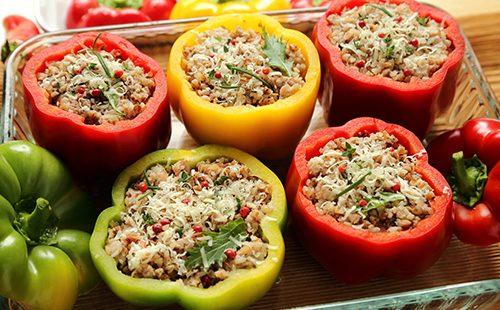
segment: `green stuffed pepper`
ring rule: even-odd
[[[253,156],[230,147],[209,145],[190,150],[162,150],[147,155],[121,173],[113,186],[112,197],[114,206],[103,211],[98,218],[90,243],[92,258],[103,279],[115,294],[125,300],[138,305],[161,305],[177,303],[187,308],[224,309],[243,308],[259,299],[271,288],[278,276],[284,257],[284,243],[281,231],[286,221],[286,200],[283,187],[277,176]]]
[[[71,309],[79,293],[83,293],[96,286],[99,280],[98,274],[94,267],[90,256],[89,247],[90,234],[84,231],[91,229],[93,215],[91,209],[90,201],[86,195],[74,186],[70,175],[60,161],[47,151],[40,147],[25,141],[15,141],[0,145],[0,295],[16,300],[31,309]]]

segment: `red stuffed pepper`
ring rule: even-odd
[[[461,241],[471,244],[484,246],[500,242],[500,121],[495,119],[478,118],[466,122],[462,128],[447,132],[439,136],[431,142],[428,148],[430,163],[444,174],[449,176],[448,180],[454,191],[453,216],[454,233]]]
[[[94,32],[77,35],[62,43],[45,49],[33,56],[27,63],[22,75],[30,124],[35,140],[40,144],[61,157],[74,171],[83,176],[91,177],[115,173],[135,161],[143,155],[166,145],[171,134],[170,112],[166,94],[167,87],[164,72],[156,61],[141,52],[129,42],[118,36],[106,33],[99,34]]]
[[[458,23],[450,16],[439,9],[409,0],[392,0],[385,2],[370,0],[334,0],[328,10],[315,27],[313,38],[325,67],[319,99],[323,107],[326,120],[331,125],[341,124],[355,117],[364,116],[375,117],[404,126],[421,138],[428,132],[437,116],[450,106],[454,97],[457,77],[464,54],[464,43]]]
[[[451,224],[451,191],[444,177],[428,164],[426,152],[418,138],[404,127],[372,118],[357,118],[340,127],[334,127],[318,130],[298,145],[287,178],[286,186],[287,196],[298,235],[304,245],[319,262],[335,277],[347,283],[363,282],[381,274],[399,277],[413,276],[423,271],[436,262],[448,244],[452,233]]]
[[[1,47],[1,60],[5,61],[9,55],[13,52],[15,48],[25,41],[34,36],[39,34],[39,31],[36,25],[30,20],[22,16],[16,15],[9,15],[3,19],[3,25],[6,31],[6,40],[5,44]]]
[[[109,25],[168,19],[171,11],[176,1],[174,0],[72,0],[68,7],[66,22],[67,29],[76,28]]]

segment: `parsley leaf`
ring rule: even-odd
[[[390,36],[386,36],[388,37],[385,37],[383,41],[387,44],[391,42],[392,40],[392,38]]]
[[[423,26],[426,26],[427,25],[429,21],[429,17],[425,17],[417,16],[416,18],[418,23]]]
[[[351,146],[347,141],[345,144],[346,151],[343,152],[342,155],[343,156],[351,158],[354,153],[356,150],[355,148]]]
[[[286,59],[286,44],[280,39],[272,35],[270,35],[263,29],[263,36],[265,43],[263,49],[264,54],[268,57],[269,61],[269,66],[280,71],[287,76],[291,76],[292,72],[293,61]]]
[[[206,270],[214,264],[221,266],[226,257],[224,253],[227,249],[234,249],[238,247],[238,243],[246,239],[247,238],[246,225],[245,221],[240,218],[236,220],[229,222],[220,228],[219,232],[207,232],[204,234],[212,238],[210,246],[207,241],[197,245],[188,251],[189,256],[187,258],[185,264],[186,268],[191,269],[198,267],[202,267],[203,270]]]
[[[229,180],[229,177],[224,175],[222,176],[221,176],[215,180],[214,185],[220,185],[224,184],[224,183],[228,178]]]
[[[393,45],[388,46],[385,50],[384,53],[385,58],[392,58],[394,56],[394,52],[395,46]]]
[[[156,222],[149,213],[143,213],[142,216],[143,219],[147,225],[152,225],[156,223]]]
[[[229,50],[229,49],[225,44],[223,47],[223,51],[227,53]]]
[[[179,181],[184,183],[190,180],[191,178],[191,176],[187,173],[185,171],[181,171],[179,179]]]
[[[236,196],[237,208],[240,209],[242,205],[241,199],[237,197]]]
[[[209,79],[214,79],[215,74],[215,70],[213,68],[209,73],[208,75]]]

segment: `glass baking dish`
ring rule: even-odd
[[[500,250],[498,246],[476,247],[463,244],[454,238],[440,261],[426,272],[412,279],[400,280],[381,278],[359,285],[345,285],[332,278],[300,245],[295,238],[292,223],[286,233],[286,259],[279,279],[269,293],[251,308],[258,309],[305,307],[309,309],[316,308],[369,309],[436,308],[450,309],[463,308],[492,308],[500,303]],[[24,106],[23,90],[20,78],[20,71],[27,57],[41,48],[63,41],[81,31],[76,30],[42,34],[19,47],[9,59],[6,69],[3,104],[0,122],[0,142],[17,139],[33,140]],[[481,116],[500,118],[500,108],[492,91],[486,81],[471,47],[467,40],[466,53],[459,78],[456,96],[452,108],[437,120],[429,137],[449,129],[458,127],[470,118]],[[198,24],[202,19],[157,22],[146,25],[133,25],[95,28],[94,30],[113,32],[130,40],[144,52],[156,59],[162,66],[166,66],[171,45],[180,34]],[[79,298],[76,309],[134,309],[134,307],[118,299],[103,284],[92,292]],[[316,8],[272,13],[287,27],[310,33],[314,24],[323,13],[324,8]],[[173,117],[172,136],[169,148],[192,148],[197,144],[188,134],[181,123]],[[317,104],[307,135],[316,129],[326,127],[319,104]],[[267,163],[284,180],[290,160]]]

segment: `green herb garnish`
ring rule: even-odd
[[[96,63],[90,62],[92,63],[88,63],[87,68],[89,70],[93,70],[97,65]]]
[[[412,53],[414,51],[413,47],[407,46],[405,49],[406,52],[408,53]]]
[[[184,235],[183,234],[183,228],[181,227],[176,230],[176,231],[179,235],[180,236]]]
[[[354,153],[356,149],[353,147],[347,142],[345,144],[345,149],[346,149],[342,154],[342,156],[349,157],[347,158],[352,158],[352,156]]]
[[[110,90],[103,92],[103,94],[108,100],[112,108],[115,112],[121,116],[122,116],[126,115],[121,111],[119,110],[117,106],[118,104],[118,96],[115,90],[114,89],[110,89]]]
[[[386,44],[390,43],[392,40],[393,39],[389,36],[386,36],[383,40]]]
[[[429,17],[425,17],[417,16],[416,18],[418,23],[423,26],[426,26],[427,25],[429,21]]]
[[[229,177],[224,175],[222,176],[221,176],[217,179],[215,180],[214,185],[220,185],[224,184],[224,183],[228,178],[229,180]]]
[[[235,85],[231,85],[225,82],[221,82],[223,83],[220,83],[219,87],[223,89],[236,89],[240,87],[240,85],[236,84]]]
[[[209,73],[208,75],[209,79],[214,79],[215,71],[213,68]]]
[[[143,219],[147,225],[152,225],[156,223],[156,222],[149,213],[143,213],[142,216]]]
[[[109,78],[113,78],[107,65],[103,57],[102,56],[96,48],[96,44],[102,33],[99,33],[96,37],[93,43],[91,51],[97,58],[102,67],[105,72],[105,73]]]
[[[354,182],[343,190],[337,194],[335,198],[337,199],[341,196],[347,193],[352,190],[358,186],[364,181],[366,177],[372,173],[371,171],[370,171],[365,174],[358,180]]]
[[[183,170],[180,174],[179,181],[184,183],[190,180],[191,178],[191,176],[187,173],[184,171]]]
[[[255,78],[261,82],[273,91],[274,91],[274,89],[273,85],[268,82],[260,77],[254,73],[246,69],[237,67],[229,64],[226,64],[227,68],[233,73],[238,72],[246,74],[251,76]]]
[[[369,211],[383,207],[392,202],[403,200],[407,199],[404,195],[392,193],[384,192],[385,193],[381,193],[380,197],[375,198],[371,198],[366,206],[360,210],[362,213],[366,215]]]
[[[146,171],[143,172],[145,181],[147,186],[148,186],[148,189],[155,190],[161,189],[157,186],[154,186],[150,180],[149,179],[147,175]]]
[[[223,51],[227,53],[229,50],[229,49],[225,44],[223,47]]]
[[[272,35],[269,35],[264,29],[262,34],[265,42],[263,49],[264,54],[268,57],[269,61],[269,66],[274,69],[278,70],[287,76],[291,76],[292,72],[293,61],[286,59],[286,44],[280,39]]]
[[[394,17],[392,16],[394,15],[385,8],[374,4],[369,4],[367,5],[377,9],[381,11],[390,17]]]
[[[394,56],[394,52],[395,46],[393,45],[388,46],[385,50],[384,53],[385,58],[392,58]]]
[[[353,42],[354,46],[358,49],[362,48],[361,47],[360,43],[358,43],[360,42],[356,40],[354,41]]]
[[[367,16],[360,13],[358,13],[358,19],[363,20],[367,19]]]
[[[241,199],[237,197],[235,197],[236,199],[237,204],[237,208],[240,209],[242,205]]]
[[[187,258],[185,264],[186,268],[191,269],[198,267],[202,267],[204,271],[208,269],[214,264],[221,266],[226,258],[224,252],[228,249],[234,249],[238,247],[238,243],[244,241],[248,235],[246,231],[246,222],[240,218],[239,219],[229,222],[221,227],[218,232],[205,232],[204,235],[211,237],[211,244],[209,245],[206,241],[197,245],[188,251],[189,256]]]

